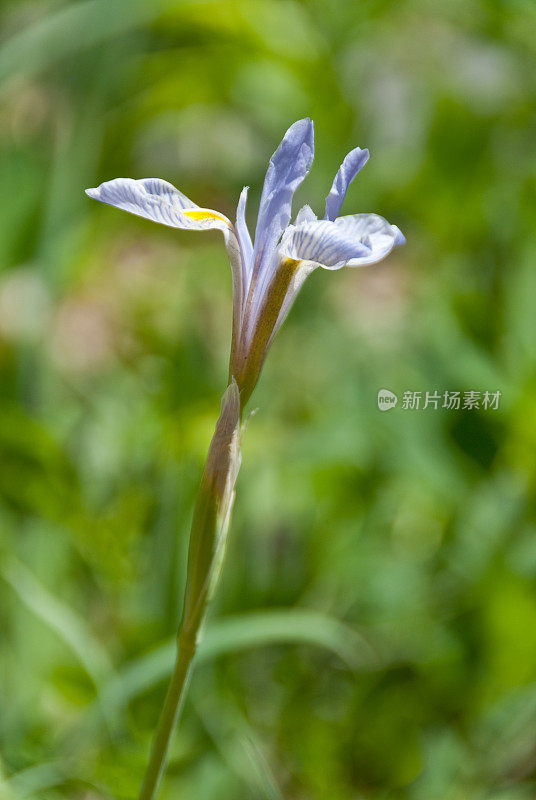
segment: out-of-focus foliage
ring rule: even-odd
[[[403,228],[409,243],[376,268],[312,275],[273,348],[254,400],[260,409],[248,426],[227,564],[161,797],[213,800],[529,800],[536,792],[536,529],[534,514],[536,422],[536,6],[528,0],[488,1],[203,0],[3,0],[0,12],[0,575],[1,629],[0,795],[7,800],[125,800],[136,796],[172,657],[172,639],[180,609],[191,507],[225,383],[230,329],[230,273],[219,237],[168,230],[89,201],[82,189],[117,176],[168,178],[200,204],[232,214],[242,184],[250,184],[252,224],[268,157],[291,121],[309,114],[316,122],[317,162],[297,198],[319,211],[341,158],[354,145],[369,146],[372,158],[349,191],[344,211],[377,211]],[[396,391],[501,391],[499,410],[377,410],[376,393],[383,387]]]

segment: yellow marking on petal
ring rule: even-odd
[[[301,263],[302,259],[297,259],[286,257],[280,264],[278,269],[283,272],[290,271],[291,273],[295,271],[299,264]]]
[[[185,215],[192,218],[194,220],[199,221],[207,219],[212,219],[221,221],[229,225],[229,221],[223,216],[213,211],[202,209],[189,209],[182,212]]]

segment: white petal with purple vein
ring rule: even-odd
[[[104,203],[114,206],[131,213],[171,227],[193,230],[204,230],[214,228],[222,230],[233,227],[230,222],[224,215],[212,210],[200,208],[171,184],[161,179],[146,179],[136,180],[128,178],[118,178],[101,184],[98,188],[85,190],[89,196]]]

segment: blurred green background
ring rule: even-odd
[[[180,611],[191,509],[226,378],[231,308],[230,270],[219,234],[176,232],[90,201],[82,190],[116,176],[166,178],[199,203],[233,216],[241,186],[250,184],[249,220],[253,226],[267,161],[288,125],[306,114],[315,120],[317,160],[293,207],[309,202],[318,213],[341,159],[354,145],[369,146],[372,158],[349,192],[343,212],[376,211],[401,226],[409,242],[377,267],[331,273],[319,270],[309,279],[271,352],[252,405],[260,409],[248,425],[227,563],[161,794],[163,800],[526,800],[536,794],[536,531],[534,515],[536,420],[536,4],[519,0],[367,0],[144,0],[3,0],[0,11],[0,523],[1,797],[7,800],[127,800],[136,797],[172,658],[172,639]],[[378,389],[396,391],[501,391],[499,410],[377,410]]]

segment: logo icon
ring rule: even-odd
[[[396,406],[398,402],[398,398],[396,394],[387,389],[379,389],[377,396],[377,401],[378,407],[380,411],[387,411],[392,409]]]

